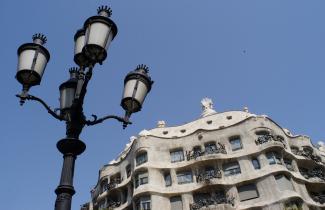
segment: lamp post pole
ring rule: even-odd
[[[57,197],[55,203],[55,210],[71,210],[72,197],[75,193],[73,182],[75,162],[77,156],[82,154],[86,150],[86,145],[79,138],[84,126],[92,126],[103,122],[108,119],[115,119],[123,124],[123,129],[132,123],[128,120],[132,114],[141,110],[146,95],[150,92],[153,82],[148,74],[148,67],[142,64],[137,66],[136,69],[128,73],[124,80],[124,90],[121,105],[125,111],[125,116],[121,117],[113,115],[108,115],[99,119],[96,115],[92,115],[93,119],[88,121],[83,112],[83,104],[87,90],[87,86],[92,76],[94,67],[97,63],[101,64],[107,57],[107,49],[110,43],[117,34],[117,28],[114,22],[110,18],[112,12],[110,8],[106,6],[102,6],[98,8],[98,15],[90,17],[86,20],[82,29],[78,30],[74,37],[75,42],[74,61],[79,67],[70,68],[70,78],[59,86],[60,94],[60,109],[53,110],[41,99],[28,93],[31,87],[40,84],[46,65],[50,58],[48,50],[43,46],[47,40],[45,36],[41,34],[35,34],[33,37],[33,43],[28,43],[21,45],[18,49],[18,64],[16,78],[22,85],[22,92],[16,95],[19,99],[22,106],[26,100],[36,101],[43,105],[50,115],[57,119],[66,123],[66,137],[58,141],[56,146],[63,156],[63,163],[60,181],[58,186],[55,191]]]

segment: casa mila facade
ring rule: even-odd
[[[167,127],[164,121],[159,121],[156,129],[141,131],[137,137],[132,137],[119,157],[100,169],[98,182],[91,192],[91,201],[82,206],[81,210],[236,210],[242,210],[246,209],[255,210],[318,210],[325,209],[325,145],[321,143],[314,147],[309,137],[301,135],[294,135],[265,115],[257,115],[250,113],[246,107],[243,111],[230,111],[218,113],[213,110],[211,99],[206,98],[201,101],[203,110],[201,117],[195,121],[179,126]]]

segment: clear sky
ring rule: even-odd
[[[133,125],[124,130],[118,122],[109,121],[95,127],[85,128],[80,138],[87,143],[87,151],[77,159],[74,183],[77,192],[73,198],[73,209],[79,209],[80,205],[90,200],[90,191],[97,181],[99,168],[118,155],[132,135],[137,135],[141,130],[155,127],[158,120],[165,120],[168,125],[177,125],[197,119],[201,113],[200,100],[206,96],[212,98],[216,111],[241,110],[245,106],[249,107],[250,113],[265,114],[295,134],[307,134],[316,142],[325,138],[324,124],[325,114],[325,80],[325,0],[304,1],[300,0],[220,0],[165,0],[161,1],[143,0],[96,1],[92,0],[58,0],[54,1],[34,0],[23,1],[11,0],[1,0],[0,6],[1,40],[0,56],[2,63],[1,101],[0,106],[2,120],[0,148],[0,193],[1,209],[12,210],[38,210],[53,209],[55,197],[54,190],[58,185],[62,162],[62,157],[55,147],[57,141],[65,136],[64,123],[52,119],[41,106],[34,102],[27,102],[22,108],[14,95],[20,91],[21,87],[15,79],[17,60],[17,49],[22,43],[30,42],[33,34],[39,32],[46,34],[48,39],[46,46],[52,55],[40,86],[32,88],[30,93],[41,97],[54,108],[58,107],[59,85],[68,78],[68,68],[73,66],[73,36],[88,17],[96,14],[97,7],[103,4],[112,6],[113,18],[120,30],[109,48],[109,56],[102,66],[97,66],[89,86],[85,104],[85,113],[88,117],[92,114],[123,114],[120,104],[124,76],[138,64],[143,63],[149,65],[151,76],[155,81],[152,91],[147,98],[142,111],[132,116]]]

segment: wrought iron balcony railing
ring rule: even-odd
[[[259,135],[257,139],[255,141],[256,145],[258,145],[273,141],[282,143],[284,147],[285,148],[286,148],[286,144],[284,139],[285,138],[279,135],[276,135],[266,134],[264,135]]]
[[[198,199],[200,200],[193,202],[195,203],[190,204],[190,210],[197,210],[202,208],[205,207],[207,208],[208,207],[211,205],[216,205],[214,206],[221,204],[229,204],[233,206],[234,206],[234,202],[235,198],[234,197],[226,196],[228,197],[225,196],[221,197],[214,197],[206,198]]]
[[[312,152],[305,150],[301,150],[297,151],[294,151],[292,152],[296,155],[305,157],[307,159],[312,160],[317,163],[321,163],[321,158],[319,156],[312,154]],[[323,164],[325,164],[324,162]]]
[[[188,161],[192,159],[196,159],[201,156],[213,154],[219,154],[219,153],[223,154],[227,154],[227,152],[225,148],[225,145],[220,143],[217,143],[217,145],[211,146],[206,147],[205,151],[200,151],[196,150],[186,151],[186,157]]]
[[[199,182],[210,182],[211,179],[218,178],[222,178],[222,174],[220,169],[214,169],[216,170],[212,170],[201,172],[203,173],[198,173],[196,176],[196,181]]]
[[[323,169],[319,167],[318,167],[316,168],[315,168],[311,170],[303,169],[299,169],[300,172],[302,176],[303,176],[307,179],[313,178],[317,178],[321,181],[325,182],[325,174],[324,169]]]
[[[122,179],[121,178],[117,178],[113,180],[111,180],[111,182],[105,185],[104,186],[104,191],[108,191],[117,187],[117,185],[121,183],[122,181]]]

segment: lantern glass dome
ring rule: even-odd
[[[111,15],[111,9],[106,6],[102,6],[98,8],[98,16],[93,16],[87,19],[84,24],[85,32],[85,45],[83,49],[84,55],[94,63],[102,63],[106,59],[107,55],[107,50],[110,43],[113,40],[117,33],[117,27],[115,23],[109,18]]]
[[[32,86],[39,85],[44,72],[46,66],[50,58],[50,55],[47,49],[41,45],[46,44],[46,37],[41,34],[35,34],[33,37],[33,43],[28,43],[21,45],[18,49],[18,62],[16,78],[23,86]]]
[[[130,72],[126,77],[124,81],[124,90],[121,105],[126,112],[130,113],[134,113],[140,111],[143,103],[147,94],[150,92],[153,81],[151,79],[148,74],[148,68],[144,65],[139,65],[136,69],[136,70]]]
[[[78,71],[77,68],[72,68],[68,71],[70,71],[70,79],[67,81],[61,84],[59,88],[60,92],[60,108],[63,112],[71,107],[73,103],[73,101],[75,97],[75,93],[77,88],[77,84],[78,80],[77,79],[78,75]]]

